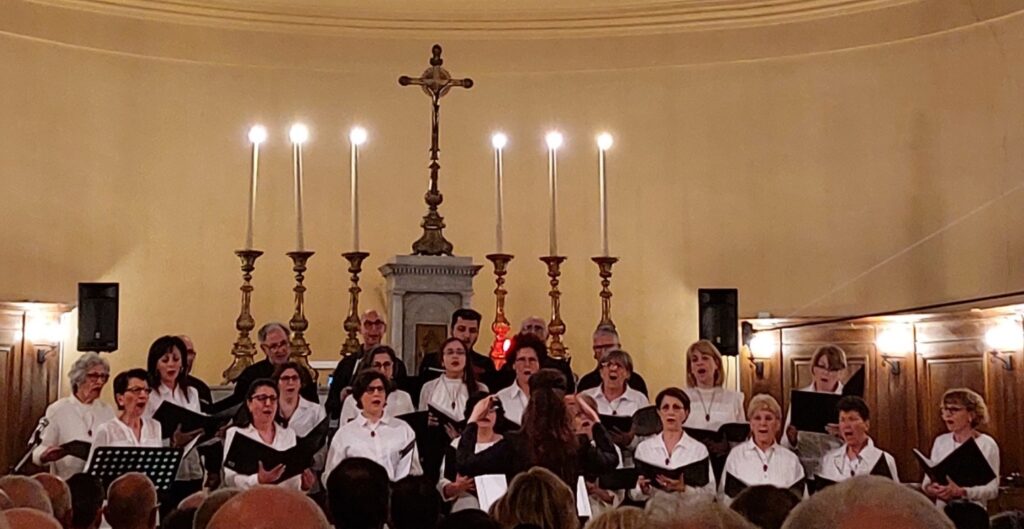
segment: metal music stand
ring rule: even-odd
[[[118,477],[130,472],[140,472],[149,477],[158,491],[166,492],[174,480],[184,453],[181,448],[159,447],[95,447],[86,464],[85,472],[100,478],[106,488]]]

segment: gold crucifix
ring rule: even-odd
[[[432,106],[430,184],[424,200],[428,206],[428,211],[421,224],[424,231],[422,236],[412,245],[414,255],[452,255],[453,245],[443,237],[444,221],[437,209],[444,199],[438,188],[439,158],[439,101],[454,87],[471,88],[474,82],[469,78],[453,79],[449,72],[443,68],[442,49],[440,45],[435,44],[432,49],[431,65],[418,79],[407,76],[401,76],[398,81],[401,86],[417,85],[431,98]]]

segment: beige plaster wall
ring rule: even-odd
[[[835,315],[895,308],[1020,289],[1024,238],[1019,233],[1024,164],[1024,16],[1009,8],[1005,14],[955,28],[921,18],[928,34],[899,37],[881,28],[821,44],[838,29],[864,22],[831,20],[777,28],[613,38],[481,41],[439,36],[453,74],[474,77],[477,87],[445,98],[442,120],[442,208],[456,252],[480,261],[494,249],[490,131],[501,127],[512,139],[506,154],[506,249],[517,256],[510,267],[508,308],[513,320],[547,312],[545,268],[536,258],[547,251],[545,129],[559,127],[568,142],[561,156],[561,251],[569,256],[562,283],[564,316],[578,372],[590,370],[589,334],[599,317],[597,269],[588,259],[599,252],[595,133],[610,129],[617,141],[609,156],[612,252],[622,258],[614,274],[614,317],[641,371],[655,387],[683,383],[682,351],[696,336],[696,288],[718,286],[739,287],[743,315],[767,311],[780,316]],[[334,359],[342,340],[347,280],[339,253],[349,248],[345,130],[359,122],[372,135],[362,157],[364,247],[371,253],[362,306],[383,307],[383,281],[374,270],[393,254],[408,252],[424,210],[429,119],[427,98],[394,82],[399,74],[418,74],[426,65],[430,40],[284,34],[127,19],[7,1],[0,24],[0,219],[5,247],[0,265],[0,300],[74,301],[77,281],[121,282],[121,350],[111,357],[115,370],[142,364],[149,342],[161,333],[190,333],[201,352],[197,373],[212,382],[226,366],[238,308],[240,273],[232,251],[242,245],[248,164],[245,131],[256,120],[271,128],[260,184],[255,241],[267,254],[256,263],[254,312],[259,322],[291,316],[291,264],[283,254],[295,245],[286,126],[297,118],[309,123],[314,137],[306,150],[306,245],[315,251],[307,277],[311,343],[317,359]],[[487,267],[476,281],[478,307],[489,322],[493,314],[492,280]]]

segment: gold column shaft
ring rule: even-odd
[[[360,344],[357,337],[357,333],[360,327],[359,310],[359,297],[361,290],[359,283],[359,275],[361,271],[362,262],[370,255],[366,252],[353,251],[341,254],[349,263],[348,271],[351,275],[350,279],[351,283],[349,290],[349,311],[343,326],[347,336],[340,351],[341,357],[356,353],[360,350]]]
[[[548,353],[552,358],[568,360],[569,356],[568,350],[561,340],[566,330],[566,326],[560,315],[560,300],[561,294],[558,288],[561,264],[567,259],[563,256],[546,256],[539,259],[548,266],[548,275],[550,279],[551,319],[548,325],[549,337]]]
[[[240,375],[243,370],[253,364],[253,359],[256,353],[256,348],[249,334],[255,327],[255,321],[250,311],[251,303],[251,294],[255,288],[251,285],[252,273],[254,271],[256,259],[264,253],[259,250],[248,249],[234,251],[241,261],[241,269],[243,273],[243,283],[240,289],[242,293],[240,313],[236,320],[236,329],[239,333],[231,352],[233,358],[232,362],[222,375],[225,383],[232,382]]]
[[[315,383],[318,377],[317,371],[310,366],[308,359],[311,353],[310,347],[305,338],[304,334],[309,325],[304,312],[304,296],[306,289],[303,283],[305,273],[307,269],[306,262],[316,252],[310,251],[295,251],[286,253],[293,260],[293,271],[295,275],[296,284],[293,290],[295,294],[295,311],[289,323],[289,327],[292,333],[290,345],[291,351],[291,359],[309,371]]]

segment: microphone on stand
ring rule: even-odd
[[[32,433],[28,442],[28,447],[33,447],[41,442],[41,435],[45,428],[49,426],[49,421],[44,415],[39,421],[36,428]]]

